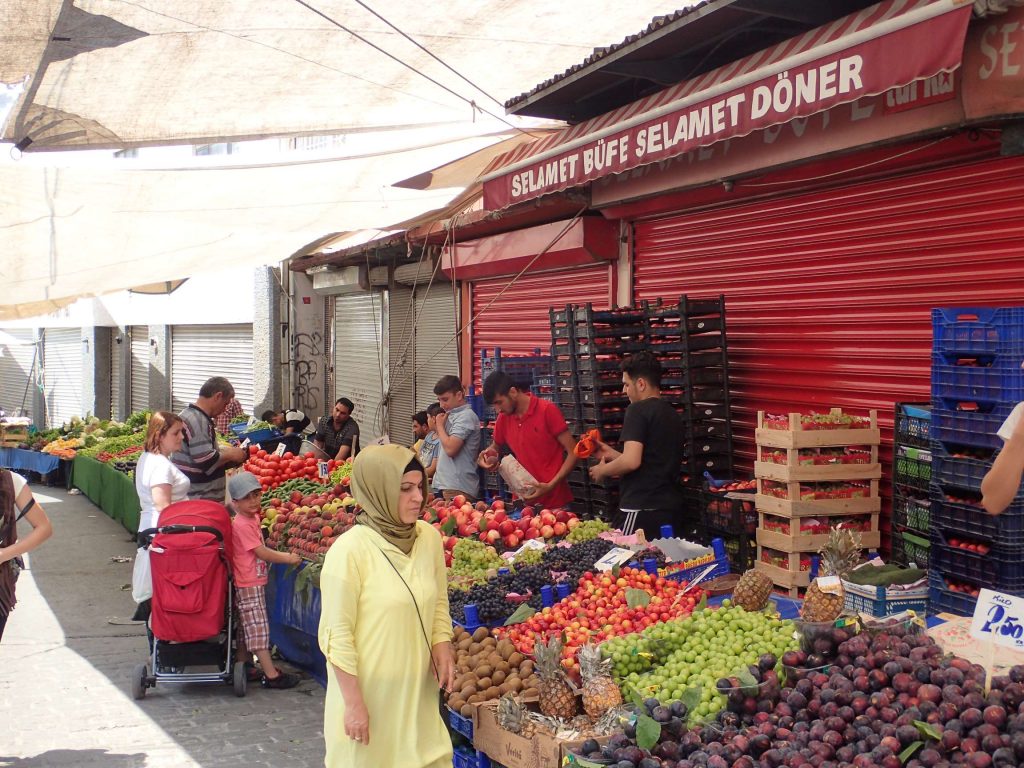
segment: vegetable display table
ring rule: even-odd
[[[266,590],[271,641],[284,658],[307,671],[322,685],[326,687],[326,660],[319,647],[318,631],[321,609],[321,591],[312,585],[303,593],[296,589],[297,571],[286,565],[272,563]]]
[[[141,507],[133,479],[113,468],[90,457],[78,456],[73,461],[73,485],[110,517],[119,522],[131,533],[137,533]]]
[[[0,466],[16,471],[25,470],[39,473],[41,475],[45,475],[60,469],[60,459],[53,455],[17,448],[0,448]]]

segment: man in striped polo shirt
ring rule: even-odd
[[[171,456],[172,462],[189,478],[191,485],[188,495],[189,499],[210,499],[224,504],[226,487],[225,472],[227,468],[241,465],[246,459],[246,451],[240,447],[218,446],[214,419],[224,411],[235,395],[233,387],[225,377],[213,377],[205,382],[195,403],[189,405],[179,414],[184,423],[182,449]]]

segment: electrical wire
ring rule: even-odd
[[[458,99],[465,102],[474,110],[487,115],[524,134],[536,137],[537,135],[510,122],[502,116],[493,113],[479,106],[475,101],[464,96],[413,66],[339,22],[324,12],[304,0],[292,0],[302,6],[365,44],[438,87]]]
[[[354,2],[366,10],[451,72],[503,109],[504,104],[481,87],[466,77],[386,18],[361,0],[354,0]]]

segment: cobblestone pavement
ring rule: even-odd
[[[215,685],[159,686],[137,703],[130,696],[129,671],[146,657],[146,641],[143,626],[126,621],[135,608],[129,591],[134,546],[127,532],[80,495],[34,485],[33,489],[54,523],[54,536],[31,556],[18,584],[18,605],[10,617],[0,651],[0,768],[310,768],[323,765],[322,723],[324,690],[308,677],[295,690],[273,691],[251,686],[246,698],[235,698],[230,687]]]

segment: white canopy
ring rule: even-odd
[[[391,185],[506,140],[522,141],[522,129],[538,126],[505,117],[496,99],[507,99],[583,59],[596,46],[615,42],[668,10],[660,0],[602,4],[598,13],[590,1],[445,0],[437,3],[348,0],[2,0],[0,8],[0,138],[24,147],[24,155],[0,145],[1,319],[34,316],[86,296],[191,276],[204,270],[279,262],[334,233],[385,228],[445,206],[456,195],[467,170],[412,184],[420,189],[395,189]],[[332,155],[210,158],[208,163],[112,160],[110,149],[344,133],[345,145]],[[367,10],[369,6],[471,81],[470,85]],[[468,161],[471,170],[488,162],[487,151]],[[73,149],[105,149],[103,153],[57,152]]]

